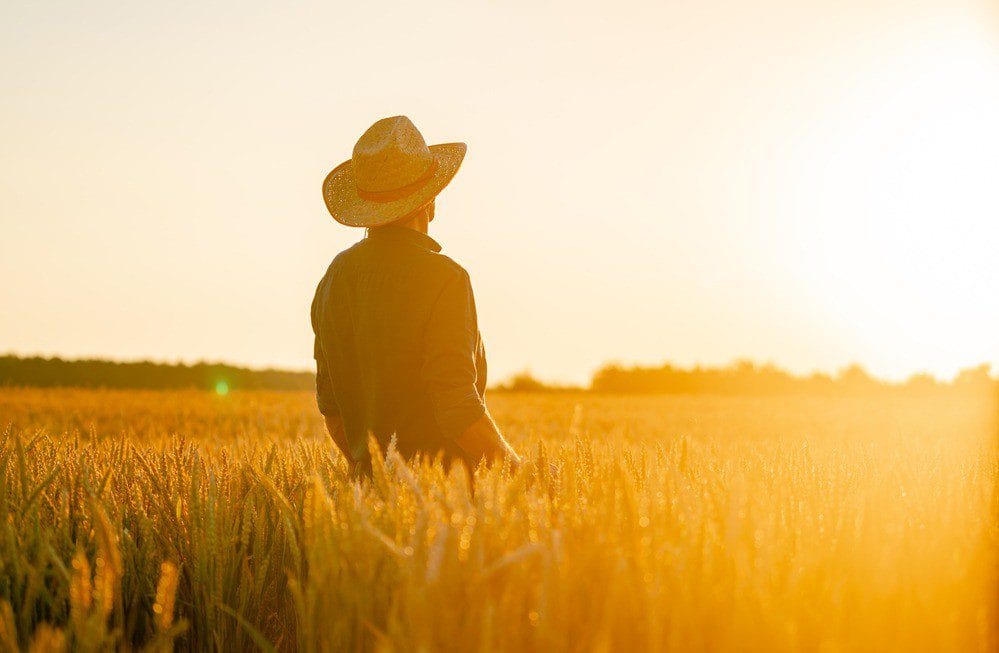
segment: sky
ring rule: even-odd
[[[832,371],[857,361],[879,376],[897,380],[924,370],[946,379],[962,368],[999,358],[999,3],[959,0],[504,2],[339,3],[256,2],[67,2],[3,2],[0,12],[0,352],[310,368],[312,347],[309,307],[317,283],[334,255],[364,235],[332,221],[321,198],[325,173],[349,157],[356,138],[381,116],[410,115],[429,143],[465,141],[469,148],[463,167],[439,199],[431,233],[471,275],[493,380],[525,369],[547,380],[583,382],[603,363],[717,365],[741,358],[774,363],[795,372]]]

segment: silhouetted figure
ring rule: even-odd
[[[362,472],[369,469],[368,436],[373,435],[384,449],[394,435],[401,455],[444,452],[449,460],[463,459],[471,468],[483,458],[494,460],[508,455],[516,465],[519,460],[488,414],[483,398],[486,385],[486,363],[469,276],[461,266],[440,252],[442,247],[428,235],[428,226],[434,217],[434,199],[457,173],[467,148],[464,142],[427,146],[420,132],[406,116],[378,120],[358,139],[351,158],[328,173],[323,188],[326,205],[334,219],[344,225],[368,228],[367,237],[338,255],[320,282],[311,308],[317,370],[317,399],[332,438],[354,468]]]

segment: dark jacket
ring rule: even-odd
[[[368,237],[336,256],[318,287],[312,307],[319,409],[326,415],[341,415],[349,451],[343,452],[354,462],[363,463],[368,459],[367,434],[373,434],[384,449],[394,434],[400,453],[408,457],[418,452],[456,452],[452,441],[485,413],[486,364],[469,276],[463,268],[440,252],[441,246],[429,236],[407,228],[391,226],[370,230]]]

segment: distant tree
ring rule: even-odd
[[[904,388],[909,391],[920,393],[928,393],[940,391],[942,384],[934,377],[927,373],[917,373],[909,377],[905,383]]]
[[[878,381],[868,374],[866,370],[859,364],[853,364],[840,371],[837,377],[838,384],[844,389],[852,391],[870,391],[879,385]]]
[[[498,391],[519,392],[562,392],[579,391],[582,389],[576,386],[548,384],[537,379],[528,371],[523,371],[513,376],[503,383],[493,388]]]
[[[821,395],[833,393],[837,391],[837,387],[836,382],[833,377],[825,373],[815,372],[808,377],[802,380],[803,386],[803,391],[810,394],[817,394]]]
[[[958,387],[978,388],[987,387],[993,384],[993,380],[990,374],[991,365],[987,363],[978,366],[964,369],[957,374],[954,381],[954,385]]]
[[[511,391],[522,391],[527,392],[544,390],[546,387],[543,383],[534,378],[530,373],[526,371],[515,375],[508,380],[503,386],[504,389]]]

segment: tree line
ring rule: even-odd
[[[625,366],[607,363],[594,374],[588,387],[544,383],[525,371],[492,388],[512,392],[592,392],[622,394],[677,394],[766,395],[802,394],[821,395],[896,392],[931,394],[950,392],[999,392],[999,380],[991,376],[989,364],[964,369],[949,383],[927,374],[917,374],[902,382],[889,382],[875,378],[859,365],[852,365],[833,375],[819,373],[803,376],[794,375],[773,365],[738,361],[728,366],[683,368],[668,363],[658,366]],[[133,388],[140,389],[173,389],[190,388],[212,390],[223,393],[233,390],[313,391],[316,386],[313,372],[268,369],[258,370],[218,363],[170,364],[145,361],[124,362],[96,359],[66,360],[59,358],[6,356],[0,356],[0,386]]]
[[[916,374],[902,382],[891,382],[875,378],[859,365],[850,365],[834,375],[819,372],[803,376],[795,375],[770,364],[759,364],[749,361],[738,361],[730,365],[719,367],[696,366],[685,368],[668,363],[658,366],[623,366],[619,364],[607,364],[594,373],[588,388],[547,385],[526,372],[516,375],[496,389],[508,391],[543,392],[586,391],[619,394],[701,394],[758,396],[763,395],[835,395],[889,392],[912,394],[934,394],[952,392],[999,392],[999,380],[991,376],[989,363],[962,370],[950,383],[924,373]]]
[[[706,367],[680,368],[667,363],[657,367],[606,365],[594,374],[590,389],[599,392],[654,394],[784,395],[793,394],[830,395],[835,394],[864,394],[882,392],[899,392],[929,394],[960,390],[989,392],[996,389],[996,380],[991,377],[989,364],[985,364],[961,371],[951,382],[943,382],[926,373],[917,374],[902,382],[891,382],[875,378],[859,365],[852,365],[833,375],[818,372],[805,376],[794,375],[773,365],[762,365],[747,361],[739,361],[728,366],[714,368]]]
[[[52,387],[60,386],[153,389],[173,389],[192,388],[213,390],[222,394],[235,389],[312,390],[315,386],[315,376],[309,372],[296,372],[271,369],[257,370],[229,365],[203,362],[191,365],[156,363],[147,361],[123,362],[96,359],[66,360],[59,358],[6,356],[0,356],[0,386],[19,386]]]

